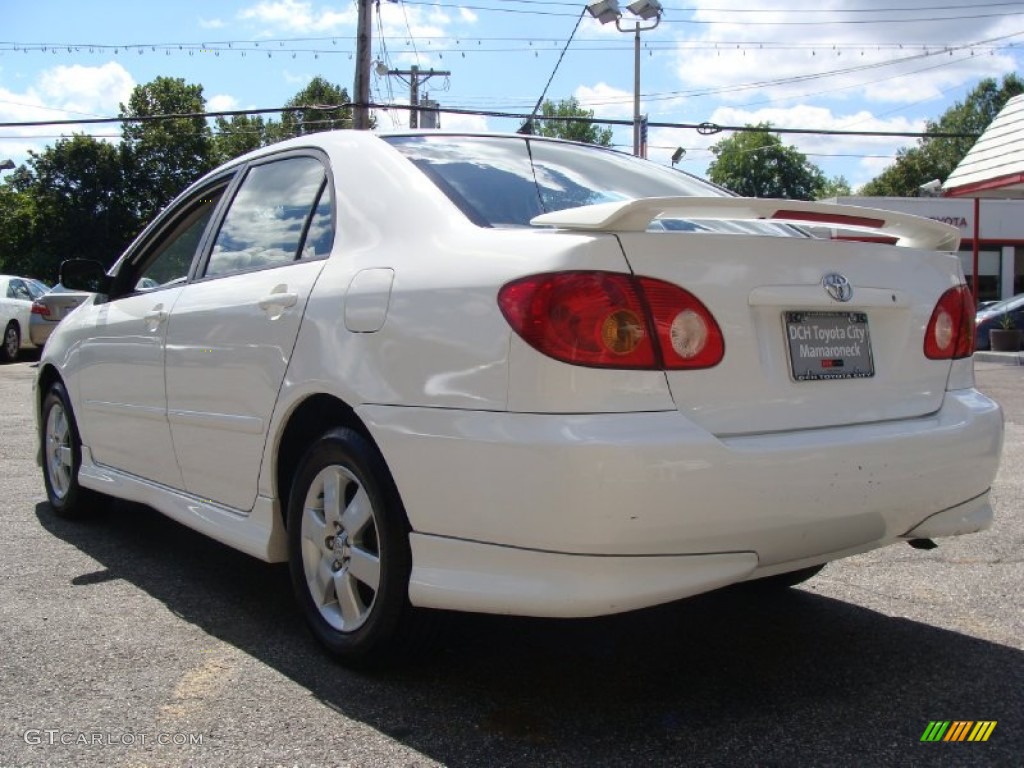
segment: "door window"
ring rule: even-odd
[[[301,255],[305,258],[327,256],[333,236],[330,217],[331,198],[326,192],[326,175],[322,164],[313,157],[292,157],[255,166],[249,169],[225,217],[214,244],[205,276],[212,277],[292,263]],[[301,249],[304,239],[308,245]]]
[[[17,279],[11,279],[8,284],[7,293],[7,298],[31,301],[33,297],[24,281]]]
[[[203,190],[188,200],[182,202],[169,217],[167,221],[118,274],[115,290],[119,295],[152,291],[181,284],[186,282],[197,250],[207,227],[222,196],[227,188],[230,179],[221,179],[210,187]]]

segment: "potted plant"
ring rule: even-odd
[[[1015,352],[1020,350],[1023,332],[1015,327],[1013,316],[1007,311],[1000,319],[1000,327],[989,329],[990,347],[992,351],[1005,352]]]

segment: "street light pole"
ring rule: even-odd
[[[636,0],[627,6],[628,10],[638,18],[632,29],[622,26],[622,13],[618,5],[618,0],[597,0],[586,6],[591,15],[604,25],[614,20],[617,30],[624,33],[633,32],[634,36],[634,93],[633,126],[633,154],[637,157],[641,156],[641,129],[642,125],[640,109],[640,54],[641,32],[655,29],[660,23],[663,10],[659,0]],[[642,26],[641,20],[654,20],[653,24]]]
[[[641,26],[639,20],[635,24],[634,47],[634,101],[633,124],[633,154],[638,158],[641,154],[641,125],[640,102],[640,58]]]

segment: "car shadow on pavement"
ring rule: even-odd
[[[44,502],[35,508],[42,527],[102,564],[95,573],[71,574],[71,583],[101,590],[106,581],[124,579],[160,601],[181,618],[277,670],[335,709],[446,765],[758,765],[833,764],[888,765],[936,759],[977,764],[1017,765],[1024,751],[1021,727],[1024,654],[1011,648],[794,589],[769,598],[728,590],[649,610],[606,618],[566,621],[439,613],[437,632],[414,657],[394,667],[369,673],[349,670],[330,659],[307,633],[292,600],[285,566],[264,564],[197,534],[145,507],[116,501],[93,521],[73,523],[58,519]],[[929,744],[919,741],[930,720],[1000,720],[994,738],[985,744]],[[972,750],[939,758],[926,750]]]

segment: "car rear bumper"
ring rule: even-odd
[[[38,320],[30,320],[29,327],[29,339],[33,345],[40,348],[44,346],[47,340],[59,323],[54,321]]]
[[[973,389],[948,392],[939,411],[926,417],[866,425],[718,439],[690,423],[678,412],[578,415],[525,414],[369,406],[358,410],[385,455],[406,505],[412,527],[414,566],[410,593],[415,604],[458,609],[548,615],[582,615],[626,610],[693,594],[737,581],[826,561],[920,535],[914,529],[963,534],[986,527],[991,515],[987,495],[997,468],[1002,439],[1002,415],[998,405]]]

